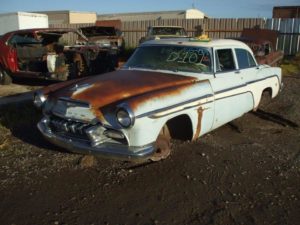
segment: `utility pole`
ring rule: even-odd
[[[192,7],[194,10],[195,8],[195,0],[193,0]]]

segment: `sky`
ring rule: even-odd
[[[215,18],[242,18],[261,17],[268,18],[272,17],[272,10],[273,6],[291,6],[300,5],[300,0],[205,0],[149,0],[145,1],[137,0],[0,0],[0,13],[4,13],[20,11],[30,12],[33,11],[40,11],[61,10],[97,12],[99,14],[119,13],[130,12],[144,12],[159,11],[182,10],[190,9],[193,5],[210,17]]]

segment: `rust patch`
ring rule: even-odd
[[[131,98],[128,102],[133,111],[137,110],[142,104],[147,104],[148,101],[153,101],[153,99],[161,99],[165,97],[176,96],[178,96],[195,84],[195,82],[191,82],[193,83],[189,83],[171,87],[167,88],[157,91],[149,92],[132,99]],[[207,82],[207,80],[202,80],[204,81],[197,81],[197,83]]]
[[[117,104],[122,101],[127,101],[132,108],[133,111],[141,104],[154,97],[161,97],[169,95],[176,95],[192,85],[196,82],[199,82],[197,78],[193,77],[146,71],[124,70],[120,70],[101,75],[85,78],[80,80],[60,83],[56,85],[47,87],[44,91],[47,92],[53,92],[52,97],[58,98],[61,97],[69,97],[75,100],[78,100],[86,102],[90,104],[94,115],[100,120],[104,122],[104,116],[100,109],[113,104]],[[87,85],[91,85],[90,87],[82,91],[77,92],[73,89],[75,84],[79,87]]]
[[[159,96],[159,93],[166,92],[161,90],[170,89],[177,93],[182,89],[177,87],[183,87],[188,86],[196,81],[198,78],[181,76],[169,74],[141,71],[133,71],[121,70],[91,78],[80,83],[78,85],[87,83],[94,85],[89,88],[77,94],[72,94],[70,98],[87,102],[88,102],[92,105],[94,113],[102,107],[128,99],[132,97],[136,97],[141,101],[133,101],[133,110],[135,109],[134,105],[138,105],[140,102],[155,96]],[[65,94],[67,94],[67,89]]]
[[[276,46],[277,39],[280,33],[278,31],[265,29],[254,28],[244,28],[241,35],[242,38],[249,38],[256,42],[257,44],[261,44],[267,40],[271,42],[273,46]]]
[[[195,134],[193,138],[193,140],[195,140],[199,137],[201,129],[201,123],[203,114],[203,110],[201,106],[200,109],[199,107],[197,111],[198,115],[198,121],[196,130]]]
[[[101,110],[100,109],[93,106],[91,108],[92,113],[94,114],[96,118],[98,118],[101,123],[102,121],[102,123],[106,121],[106,120]]]

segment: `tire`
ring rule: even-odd
[[[0,67],[0,84],[4,85],[8,85],[12,83],[12,79],[7,73],[7,72]]]
[[[169,130],[170,129],[166,126],[168,125],[164,125],[159,134],[155,144],[156,146],[156,152],[151,156],[150,160],[153,161],[159,161],[165,159],[170,155],[171,151],[171,138]]]

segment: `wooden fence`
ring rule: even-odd
[[[124,36],[126,47],[134,48],[137,47],[141,38],[146,35],[147,28],[150,26],[183,26],[191,37],[199,35],[202,31],[207,34],[212,38],[230,38],[239,37],[244,28],[252,28],[258,26],[262,28],[280,31],[280,35],[275,49],[283,50],[286,55],[293,55],[300,51],[300,19],[264,19],[260,18],[248,19],[228,19],[222,18],[220,19],[169,19],[161,20],[139,21],[126,21],[122,23],[122,29]],[[85,26],[91,26],[95,24],[79,24],[65,25],[52,25],[49,27],[73,28],[77,28]],[[68,41],[74,42],[77,37],[67,36]]]

